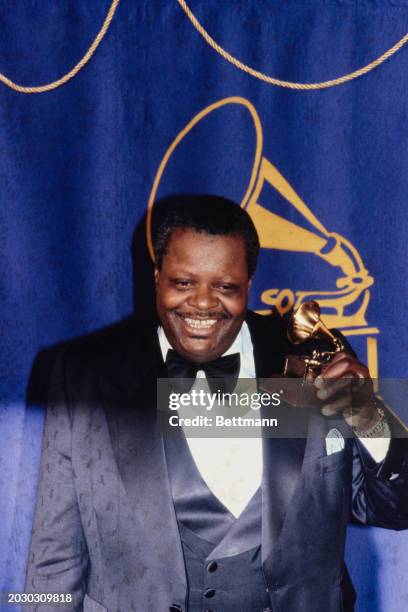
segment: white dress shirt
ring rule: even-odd
[[[202,477],[211,491],[234,516],[238,516],[248,503],[260,485],[262,478],[262,439],[260,435],[256,437],[246,438],[234,437],[226,438],[186,437],[191,454]],[[235,340],[231,346],[223,355],[240,353],[240,364],[239,379],[252,379],[256,377],[252,343],[248,325],[244,322]],[[378,462],[384,458],[388,449],[389,439],[361,439],[372,456]],[[168,350],[172,348],[162,328],[158,327],[158,334],[162,355],[165,362]],[[197,374],[197,378],[205,378],[205,373],[200,369]]]
[[[260,485],[262,477],[262,441],[260,437],[242,438],[237,437],[221,438],[195,437],[186,437],[192,456],[203,479],[211,491],[227,508],[235,516],[239,516]],[[252,342],[247,324],[244,322],[239,333],[231,346],[223,355],[240,353],[240,365],[239,378],[255,379],[255,367]],[[167,351],[172,348],[168,341],[161,326],[158,331],[161,349],[164,361],[167,355]],[[197,374],[197,378],[205,378],[205,373],[200,369]]]

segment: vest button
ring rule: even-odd
[[[218,567],[218,565],[216,561],[211,561],[207,567],[207,571],[211,573],[216,571]]]
[[[208,598],[212,598],[215,594],[216,593],[215,589],[211,588],[210,588],[205,591],[204,592],[204,597]]]

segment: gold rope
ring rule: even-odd
[[[298,90],[313,90],[327,88],[342,84],[357,78],[369,72],[383,63],[404,46],[408,41],[408,33],[403,36],[396,44],[375,60],[363,67],[355,71],[338,78],[326,81],[313,83],[300,83],[282,80],[274,78],[254,69],[240,61],[230,54],[214,40],[200,23],[188,6],[185,0],[177,0],[179,4],[193,25],[199,33],[210,46],[226,60],[239,69],[256,78],[269,84],[286,88]]]
[[[88,50],[81,60],[66,74],[57,80],[41,86],[25,86],[19,85],[14,82],[1,73],[0,74],[0,81],[15,91],[26,94],[41,93],[55,89],[64,84],[74,77],[86,65],[93,55],[104,37],[110,25],[120,0],[112,0],[112,3],[101,28]]]

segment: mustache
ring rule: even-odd
[[[190,318],[211,319],[215,319],[220,320],[232,318],[230,314],[226,312],[221,313],[210,310],[208,311],[192,311],[188,312],[184,311],[175,311],[176,314],[182,318]]]

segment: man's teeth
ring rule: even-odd
[[[217,319],[208,319],[206,320],[200,319],[184,318],[185,322],[191,327],[195,329],[208,329],[214,325],[217,321]]]

